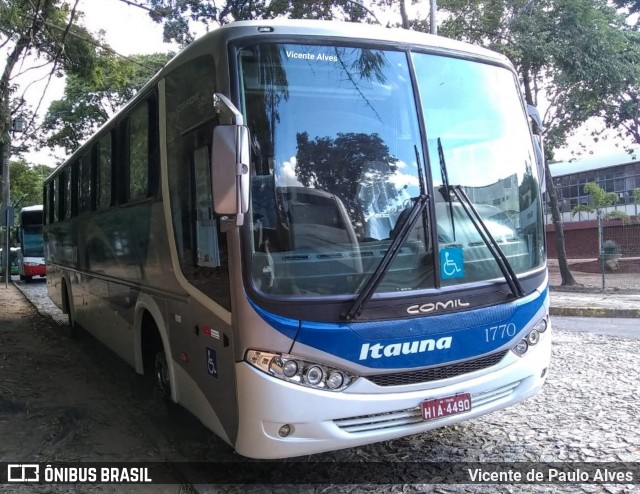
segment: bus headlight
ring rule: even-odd
[[[530,331],[513,347],[511,349],[514,353],[520,357],[524,356],[530,348],[536,345],[542,338],[547,329],[548,325],[547,316],[536,323]]]
[[[285,362],[283,366],[282,367],[283,374],[287,377],[291,378],[295,376],[298,372],[298,366],[296,361],[294,360],[290,360],[286,362]]]
[[[359,377],[346,371],[322,364],[305,360],[291,355],[266,352],[254,350],[249,350],[246,354],[245,361],[265,373],[285,381],[316,389],[332,391],[343,391]]]

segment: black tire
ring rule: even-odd
[[[171,396],[171,384],[169,374],[169,368],[164,350],[161,347],[156,349],[153,360],[154,390],[154,395],[164,400],[167,404],[172,403]]]
[[[70,299],[71,298],[65,284],[63,288],[64,303],[64,307],[66,311],[68,318],[68,326],[67,335],[71,338],[76,338],[78,335],[78,325],[73,316]]]

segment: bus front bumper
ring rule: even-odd
[[[499,364],[490,368],[450,379],[418,385],[381,388],[362,378],[344,392],[320,391],[289,383],[272,377],[243,362],[236,363],[240,420],[235,448],[239,454],[254,458],[282,458],[312,454],[384,441],[454,424],[505,408],[524,400],[540,391],[545,380],[551,353],[551,334],[550,327],[542,340],[523,357],[517,357],[510,351]],[[470,411],[429,421],[422,420],[421,403],[426,400],[456,395],[463,393],[471,393],[472,407]],[[285,430],[291,431],[283,438]]]
[[[24,276],[28,277],[39,276],[43,277],[46,276],[46,265],[42,264],[30,263],[25,262],[23,265]]]

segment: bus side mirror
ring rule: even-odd
[[[546,177],[544,163],[545,162],[543,134],[544,128],[542,124],[542,120],[538,111],[537,108],[531,105],[527,105],[527,113],[533,124],[532,128],[534,144],[534,150],[536,155],[536,159],[538,167],[539,181],[542,193],[546,192]]]
[[[214,211],[219,216],[236,216],[236,225],[243,225],[243,215],[248,211],[249,191],[249,135],[248,128],[243,125],[219,125],[214,128],[211,160],[212,172],[212,190]]]

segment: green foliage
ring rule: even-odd
[[[269,19],[281,16],[297,19],[340,19],[358,22],[371,22],[375,21],[365,8],[354,0],[322,0],[309,2],[296,0],[257,0],[249,2],[234,0],[224,0],[220,3],[202,0],[146,0],[146,2],[141,1],[150,12],[150,17],[156,22],[164,25],[164,41],[175,41],[183,47],[193,41],[194,36],[190,29],[190,22],[199,23],[207,27],[225,24],[235,20]]]
[[[30,166],[25,160],[19,160],[10,163],[10,176],[11,180],[10,185],[11,204],[19,211],[20,208],[31,205],[42,204],[43,199],[42,190],[44,180],[51,174],[52,169],[44,165]]]
[[[618,201],[618,197],[616,193],[608,193],[595,182],[591,182],[584,185],[584,192],[588,194],[589,198],[589,205],[577,205],[572,210],[572,215],[575,215],[580,212],[596,213],[598,217],[603,217],[602,210],[617,203]],[[613,211],[603,216],[607,218],[627,218],[626,214],[620,211]]]
[[[295,168],[296,176],[305,187],[330,190],[345,199],[345,206],[352,218],[362,215],[357,205],[358,187],[364,175],[371,175],[371,182],[387,183],[388,177],[398,169],[395,164],[398,160],[390,154],[388,147],[377,134],[355,133],[338,133],[337,138],[325,137],[317,137],[311,140],[307,132],[296,134],[297,145],[296,164]],[[394,187],[386,192],[392,197],[397,193]],[[329,162],[332,166],[320,166]]]
[[[611,256],[620,255],[620,248],[616,242],[612,240],[606,240],[603,244],[603,251],[605,255]]]
[[[498,2],[494,0],[442,0],[439,4],[440,9],[451,14],[440,30],[442,34],[479,44],[503,53],[510,58],[516,67],[522,81],[528,104],[537,105],[543,98],[551,104],[543,119],[546,132],[547,149],[551,150],[562,145],[570,133],[591,117],[601,115],[610,100],[617,97],[638,78],[637,68],[640,58],[637,35],[626,23],[626,19],[603,0],[542,0],[536,3],[525,0],[509,0]]]
[[[73,9],[69,3],[63,0],[15,1],[1,0],[0,5],[0,45],[3,49],[2,54],[5,62],[0,77],[0,154],[3,160],[12,153],[1,150],[11,147],[11,137],[8,133],[14,113],[27,114],[31,111],[24,105],[23,96],[12,82],[18,70],[26,69],[23,63],[28,56],[38,59],[41,66],[49,67],[51,77],[72,74],[79,77],[94,78],[96,42],[86,29],[80,25],[81,14]],[[34,132],[33,119],[28,118],[29,125],[23,138]]]
[[[89,79],[72,74],[67,77],[63,99],[52,102],[43,122],[43,129],[47,134],[42,143],[50,147],[57,146],[65,148],[67,152],[72,152],[100,126],[121,108],[172,56],[171,54],[133,55],[127,59],[108,53],[99,56],[96,60],[94,76]]]

